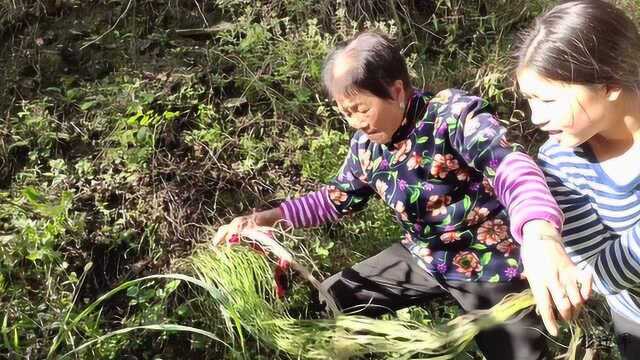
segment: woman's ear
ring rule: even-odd
[[[605,85],[605,89],[607,98],[610,101],[615,101],[620,97],[622,90],[623,89],[619,86],[613,85]]]
[[[401,80],[396,80],[392,85],[390,91],[392,97],[394,101],[398,102],[401,106],[402,107],[404,106],[406,94],[405,93],[404,82]]]

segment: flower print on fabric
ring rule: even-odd
[[[408,214],[406,213],[404,204],[402,201],[398,201],[395,206],[394,209],[398,214],[401,220],[405,222],[408,221]]]
[[[478,257],[474,252],[468,251],[462,251],[454,257],[452,263],[455,267],[457,272],[464,274],[464,276],[469,277],[473,276],[476,273],[481,271],[482,267],[480,263],[480,259]]]
[[[430,264],[433,260],[433,258],[431,250],[425,246],[418,246],[417,249],[417,254],[422,260],[428,264]]]
[[[364,208],[372,196],[378,195],[395,214],[395,218],[405,232],[402,244],[421,260],[428,271],[441,274],[445,279],[467,281],[509,281],[512,270],[505,274],[507,268],[521,269],[521,264],[516,261],[519,255],[519,244],[512,241],[509,232],[506,211],[495,197],[491,186],[496,170],[505,156],[519,148],[506,143],[505,130],[491,113],[487,103],[481,99],[457,90],[447,90],[434,95],[420,92],[413,96],[406,110],[406,120],[394,134],[389,144],[375,144],[369,141],[365,133],[357,130],[353,136],[345,162],[329,188],[329,198],[340,216],[351,214]],[[482,255],[464,247],[471,244]]]
[[[370,169],[372,165],[371,158],[371,152],[369,151],[363,150],[359,150],[358,155],[358,160],[359,158],[361,164],[361,168],[365,173]]]
[[[470,178],[470,170],[467,168],[465,168],[461,167],[455,171],[456,177],[459,181],[468,181]]]
[[[519,277],[519,272],[517,268],[513,267],[509,267],[504,270],[504,274],[507,279],[510,280],[514,278]]]
[[[461,97],[461,93],[453,93],[449,100],[452,101],[450,108],[451,116],[452,114],[455,118],[459,118],[462,113],[468,106],[469,105],[464,102],[456,101],[457,100]],[[471,118],[472,119],[474,118],[468,114]],[[466,120],[469,121],[469,119]]]
[[[446,135],[448,126],[446,122],[440,117],[438,117],[435,121],[434,125],[435,133],[435,134],[437,138],[441,138]]]
[[[441,241],[446,244],[456,241],[460,239],[460,233],[459,233],[456,231],[450,231],[443,233],[440,237]]]
[[[386,192],[389,186],[387,183],[381,180],[376,180],[375,186],[376,190],[376,191],[380,196],[380,197],[384,198]]]
[[[393,155],[391,164],[399,163],[405,160],[407,157],[412,148],[412,141],[409,139],[407,139],[403,141],[394,145],[397,150],[393,151],[392,152]]]
[[[482,184],[479,182],[474,182],[470,184],[469,189],[470,191],[477,192],[480,188]]]
[[[488,167],[494,170],[495,171],[499,165],[500,164],[499,160],[495,159],[491,159],[488,164]]]
[[[329,186],[328,189],[329,198],[333,203],[338,205],[346,201],[348,197],[347,193],[344,192],[338,189],[334,186]]]
[[[436,270],[437,272],[442,274],[447,272],[448,268],[447,264],[445,263],[440,263],[436,265]]]
[[[403,179],[401,179],[398,184],[398,189],[401,191],[405,191],[407,189],[408,185],[408,183]]]
[[[449,173],[451,171],[458,170],[459,166],[458,160],[451,154],[447,154],[443,156],[442,154],[436,154],[433,159],[431,170],[431,175],[444,179]]]
[[[513,149],[502,147],[501,143],[505,137],[506,129],[502,127],[489,108],[488,104],[485,100],[471,97],[459,92],[453,92],[448,98],[446,106],[450,108],[442,115],[442,119],[451,119],[451,114],[460,111],[454,118],[458,121],[448,123],[448,139],[452,147],[466,162],[470,166],[487,176],[495,177],[495,167],[491,168],[487,165],[493,160],[497,166]],[[459,103],[467,105],[460,110]]]
[[[486,141],[493,138],[497,135],[497,131],[495,128],[491,127],[485,127],[478,131],[479,132],[475,135],[482,141]],[[500,145],[502,141],[500,139],[499,143]]]
[[[495,193],[493,187],[488,178],[484,177],[486,178],[483,178],[482,185],[485,192],[491,196],[495,196]]]
[[[329,197],[340,215],[347,215],[362,210],[367,204],[369,199],[375,192],[368,182],[367,173],[362,170],[362,165],[369,166],[370,156],[368,152],[364,149],[360,149],[359,138],[355,137],[351,139],[349,151],[339,173],[331,183],[328,190]],[[363,155],[368,161],[362,162],[357,154]]]
[[[501,137],[500,140],[499,144],[504,148],[511,148],[512,146],[512,145],[505,137]]]
[[[406,233],[405,234],[401,242],[404,246],[408,248],[414,245],[415,245],[415,242],[413,240],[413,239],[410,234]]]
[[[469,137],[476,133],[480,128],[482,124],[480,120],[472,117],[473,118],[467,119],[464,129],[464,135],[465,137]]]
[[[422,184],[422,187],[424,191],[429,192],[433,190],[434,189],[434,185],[430,183],[426,182]]]
[[[503,253],[505,257],[510,256],[511,256],[513,251],[517,250],[517,247],[515,243],[512,239],[508,239],[502,241],[498,243],[496,247],[499,251]]]
[[[447,205],[449,205],[451,201],[451,196],[443,196],[433,195],[429,197],[426,207],[427,211],[430,215],[434,217],[439,215],[443,215],[447,213]]]
[[[508,226],[500,219],[495,219],[483,222],[477,232],[477,239],[481,242],[487,245],[494,245],[498,243],[502,240],[508,238]]]
[[[467,216],[466,221],[468,225],[475,225],[485,220],[489,214],[489,210],[486,208],[477,208],[477,207],[472,209],[471,210]]]
[[[421,166],[422,160],[422,156],[416,152],[413,152],[409,159],[407,163],[407,170],[412,171],[410,170],[414,170],[420,166]]]

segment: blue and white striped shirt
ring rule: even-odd
[[[631,320],[640,323],[640,158],[628,164],[628,171],[633,171],[638,174],[626,184],[618,184],[606,174],[587,145],[573,149],[563,148],[553,141],[548,141],[539,149],[539,163],[545,174],[551,191],[565,215],[563,238],[569,257],[582,268],[586,268],[593,272],[595,290],[606,296],[608,302],[613,310]]]

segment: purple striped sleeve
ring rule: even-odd
[[[542,172],[532,159],[528,155],[518,152],[513,152],[505,157],[498,167],[494,181],[494,188],[499,201],[507,208],[510,219],[510,229],[514,239],[520,243],[523,237],[522,229],[527,222],[533,220],[545,220],[552,224],[561,232],[564,216],[546,184],[545,178]]]
[[[295,221],[291,218],[295,215],[292,210],[290,204],[283,202],[279,207],[282,217],[288,226],[292,226]]]
[[[294,204],[296,208],[299,213],[302,220],[301,226],[306,227],[312,222],[310,218],[308,199],[307,197],[301,197],[299,202],[294,202]]]
[[[316,227],[329,221],[335,221],[339,218],[339,214],[329,199],[328,190],[324,187],[318,191],[307,194],[301,197],[285,201],[279,206],[284,220],[290,225],[295,228],[299,228]]]

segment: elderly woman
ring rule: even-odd
[[[489,111],[487,102],[458,90],[445,90],[433,95],[412,87],[406,64],[397,47],[384,35],[365,31],[338,47],[326,59],[323,75],[324,86],[349,124],[355,129],[344,164],[331,184],[304,196],[283,202],[280,207],[237,218],[217,232],[216,241],[221,242],[248,226],[269,226],[283,220],[294,227],[313,227],[363,209],[371,196],[378,196],[395,211],[396,219],[405,232],[403,239],[380,253],[330,277],[322,283],[341,309],[371,316],[430,301],[437,296],[450,295],[466,310],[490,308],[509,293],[519,292],[529,287],[521,272],[529,263],[544,266],[527,275],[548,330],[555,333],[556,326],[551,303],[555,303],[564,318],[570,318],[588,296],[591,280],[581,278],[559,243],[562,214],[546,186],[544,177],[533,161],[505,139],[505,130]],[[479,334],[476,341],[487,359],[536,359],[544,357],[546,349],[539,317],[531,313],[517,321]]]

